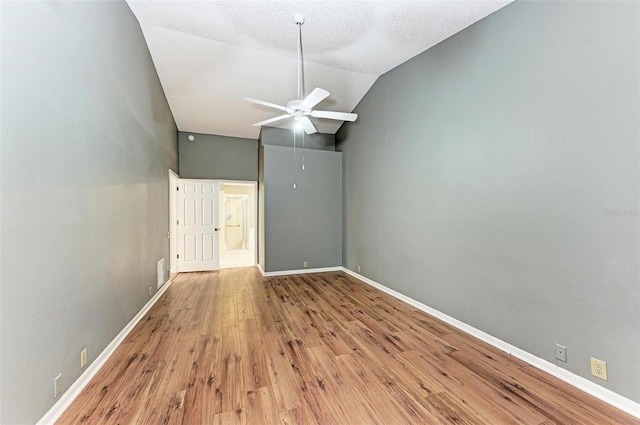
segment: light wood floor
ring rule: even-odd
[[[422,312],[340,272],[264,278],[253,268],[178,275],[174,283],[131,333],[57,423],[62,424],[347,424],[639,424],[638,420]]]

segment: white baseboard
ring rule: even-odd
[[[302,274],[317,273],[324,272],[341,271],[345,269],[342,266],[336,267],[317,268],[309,269],[289,270],[281,271],[265,272],[259,265],[259,268],[263,276],[267,277],[289,275]]]
[[[78,378],[52,407],[37,423],[37,425],[45,425],[54,424],[90,381],[105,363],[135,326],[144,316],[170,286],[172,279],[168,279],[150,300],[122,330]]]
[[[640,418],[640,403],[635,402],[584,378],[512,345],[430,307],[407,296],[346,268],[342,266],[341,270],[357,279],[362,281],[439,319],[521,360],[556,377],[631,415]]]
[[[265,273],[262,267],[258,262],[257,265],[257,266],[262,276],[263,274],[263,277]]]

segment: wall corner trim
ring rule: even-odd
[[[486,333],[407,296],[342,266],[341,270],[355,278],[419,309],[469,334],[543,371],[548,373],[589,394],[633,416],[640,418],[640,404],[573,373],[559,367],[547,361]]]
[[[126,337],[133,329],[136,325],[159,299],[170,286],[173,279],[168,279],[155,294],[108,345],[100,354],[67,390],[61,397],[41,419],[37,423],[37,425],[45,425],[54,424],[107,361]]]

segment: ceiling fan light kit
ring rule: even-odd
[[[304,22],[304,17],[300,14],[294,14],[294,21],[298,27],[298,98],[287,102],[286,106],[283,106],[248,97],[243,97],[242,100],[252,103],[277,109],[286,113],[263,121],[252,124],[255,126],[262,126],[293,117],[295,121],[294,125],[294,129],[304,129],[306,134],[313,134],[318,131],[313,124],[309,117],[325,119],[329,119],[353,122],[357,119],[357,114],[353,113],[330,111],[314,110],[313,108],[325,99],[331,94],[328,91],[321,88],[316,88],[306,97],[303,96],[303,72],[302,49],[301,28]]]

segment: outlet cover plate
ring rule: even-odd
[[[81,351],[81,368],[84,368],[86,365],[88,361],[88,350],[89,349],[85,348]]]
[[[560,361],[567,362],[567,348],[559,344],[555,344],[555,358]]]
[[[607,381],[608,379],[606,362],[595,358],[591,357],[591,371],[592,375],[603,380]]]
[[[64,375],[60,374],[54,379],[54,398],[56,398],[62,393],[63,389],[63,376]]]

